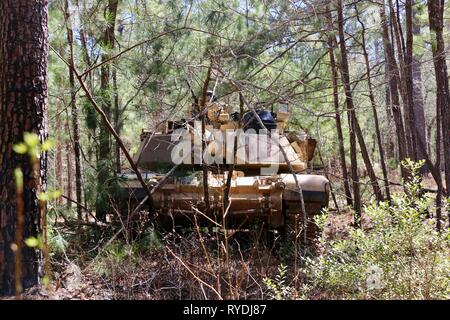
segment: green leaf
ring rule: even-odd
[[[25,154],[28,150],[28,148],[26,144],[22,143],[18,143],[18,144],[13,145],[13,149],[16,153],[21,154]]]
[[[44,276],[42,279],[42,283],[44,286],[48,286],[50,282],[50,280],[48,276]]]
[[[49,191],[41,193],[39,196],[39,200],[47,202],[55,199],[61,196],[62,194],[63,193],[59,190],[49,190]]]
[[[31,148],[33,148],[37,146],[40,142],[38,135],[37,135],[33,133],[25,132],[24,135],[24,141],[27,146]]]
[[[23,173],[21,169],[20,168],[16,168],[14,171],[14,174],[16,186],[17,190],[21,192],[23,191]]]
[[[38,199],[43,202],[48,202],[50,200],[50,196],[47,192],[43,192],[39,194]]]
[[[51,192],[51,198],[54,199],[59,198],[62,194],[63,193],[59,190],[55,190]]]
[[[33,247],[31,248],[38,247],[39,243],[39,240],[38,239],[34,237],[30,237],[30,238],[25,239],[25,244],[29,247]]]
[[[55,144],[55,143],[52,139],[48,139],[42,144],[42,148],[41,146],[42,151],[47,151],[51,149]]]
[[[37,160],[38,158],[39,160],[40,153],[38,148],[36,147],[32,148],[30,148],[28,154],[31,159],[32,162],[33,160],[33,162]]]

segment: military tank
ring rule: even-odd
[[[324,176],[312,173],[311,164],[317,142],[304,132],[292,131],[287,129],[291,114],[289,105],[281,103],[270,108],[256,107],[245,112],[241,106],[237,112],[233,112],[230,106],[208,94],[208,101],[200,108],[196,103],[191,107],[185,119],[163,122],[153,131],[143,130],[140,139],[140,144],[134,160],[152,191],[152,209],[157,216],[158,223],[163,226],[184,226],[196,224],[242,230],[258,225],[263,225],[265,229],[277,230],[285,232],[297,222],[306,229],[307,239],[313,238],[317,230],[312,220],[329,202],[329,182]],[[120,176],[121,202],[132,208],[145,199],[147,194],[133,172],[125,172]]]

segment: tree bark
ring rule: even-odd
[[[67,38],[69,47],[69,80],[71,96],[71,115],[72,119],[73,141],[73,148],[75,160],[75,185],[77,208],[77,216],[79,223],[82,219],[82,202],[81,163],[80,136],[77,103],[76,97],[75,78],[73,70],[74,64],[73,35],[71,15],[69,9],[69,0],[66,0],[64,6],[64,11],[67,34]]]
[[[24,219],[22,239],[36,236],[42,232],[41,214],[37,197],[39,190],[46,190],[47,157],[44,153],[40,158],[37,175],[27,155],[19,155],[12,150],[13,145],[23,140],[24,132],[32,132],[38,135],[42,142],[47,136],[47,74],[48,52],[48,2],[44,0],[1,0],[0,5],[0,132],[0,289],[0,294],[7,295],[13,294],[15,290],[15,271],[14,254],[11,248],[16,235],[16,220]],[[38,250],[18,243],[22,250],[15,251],[21,255],[22,288],[27,288],[38,284],[42,258]],[[21,167],[24,178],[23,201],[24,208],[22,217],[16,217],[16,189],[13,172],[16,167]]]
[[[350,82],[349,69],[348,65],[347,52],[345,44],[344,28],[343,9],[342,0],[338,0],[338,27],[341,56],[341,72],[342,80],[346,97],[347,110],[349,125],[350,147],[351,170],[353,191],[354,200],[353,205],[356,214],[355,221],[355,226],[360,226],[361,208],[361,201],[359,181],[357,170],[357,163],[356,134],[355,136],[356,128],[356,119]]]
[[[344,141],[343,137],[342,124],[340,112],[339,102],[338,85],[338,74],[333,50],[335,46],[335,39],[332,35],[328,39],[328,46],[332,79],[333,93],[333,102],[335,111],[336,133],[337,131],[339,153],[342,175],[344,191],[346,199],[347,205],[352,206],[353,204],[352,195],[350,189],[345,153]],[[333,30],[331,13],[329,13],[329,18],[331,30]]]
[[[110,177],[112,169],[111,163],[113,158],[111,154],[111,134],[106,125],[103,121],[100,125],[99,136],[99,154],[97,166],[98,175],[97,186],[96,217],[101,221],[105,221],[107,213],[109,212],[109,201],[107,195],[110,191]],[[111,56],[108,51],[114,48],[115,37],[114,37],[116,14],[117,16],[118,0],[108,0],[107,8],[105,11],[105,17],[107,24],[102,41],[102,52],[101,56],[102,62],[107,61]],[[111,86],[110,83],[110,67],[108,63],[104,63],[101,67],[100,85],[100,89],[102,96],[102,101],[101,108],[106,115],[108,120],[111,121],[111,107],[112,103],[110,93]]]
[[[397,13],[394,7],[392,0],[388,0],[390,11],[390,20],[393,32],[392,48],[394,52],[396,51],[399,67],[397,70],[398,83],[398,87],[401,97],[402,97],[404,130],[405,135],[406,151],[407,156],[414,160],[415,156],[415,146],[413,140],[413,133],[411,125],[410,127],[411,122],[412,98],[412,91],[410,96],[409,88],[412,84],[411,63],[406,64],[407,51],[404,44],[403,37],[399,20],[399,15],[400,15],[398,3],[397,4]],[[411,56],[412,58],[412,38],[409,38],[410,42]],[[397,51],[395,48],[395,43],[397,46]]]
[[[66,156],[67,164],[66,162],[67,176],[66,195],[69,199],[73,199],[72,193],[73,189],[73,183],[72,185],[73,180],[72,151],[71,145],[70,143],[66,143]],[[72,201],[67,201],[67,206],[69,209],[72,205]],[[66,128],[68,129],[69,126],[67,124]],[[69,121],[68,118],[67,121]]]
[[[395,152],[395,136],[394,131],[392,127],[392,122],[393,118],[391,104],[390,82],[389,71],[389,67],[387,61],[387,54],[388,53],[384,52],[384,56],[385,62],[384,60],[385,84],[386,82],[385,89],[385,107],[387,123],[385,138],[386,154],[387,159],[391,159],[396,157]]]
[[[80,30],[79,28],[80,41],[82,50],[82,54],[83,60],[86,65],[87,70],[91,67],[91,59],[89,55],[88,44],[87,46],[88,37],[87,33],[84,27],[85,23],[84,19],[83,18],[86,10],[85,6],[86,4],[83,0],[83,7],[80,6],[79,0],[75,0],[75,3],[77,7],[79,13],[80,21]],[[93,89],[93,80],[92,73],[90,72],[89,71],[87,75],[88,79],[89,87],[92,92]]]
[[[55,176],[57,180],[57,186],[56,184],[57,189],[62,191],[63,189],[63,162],[62,158],[63,152],[63,147],[61,130],[57,130],[56,135],[57,143],[55,147],[56,151],[54,152],[56,153],[55,158]],[[61,106],[59,102],[58,101],[56,110],[57,114],[55,120],[57,124],[61,123]],[[61,196],[56,201],[58,205],[62,205],[63,201]]]
[[[389,36],[388,24],[386,20],[385,10],[384,5],[380,5],[380,13],[383,36],[383,42],[386,55],[388,69],[389,85],[389,89],[391,96],[391,109],[395,124],[399,159],[400,161],[404,160],[407,156],[406,141],[401,109],[400,108],[400,101],[398,91],[399,93],[400,79],[398,69],[395,59],[394,52]],[[407,180],[408,174],[406,169],[402,166],[401,169],[402,177]]]
[[[377,179],[375,172],[373,168],[367,148],[365,143],[363,134],[361,129],[356,114],[356,110],[354,113],[355,132],[359,143],[362,157],[369,177],[371,182],[372,187],[375,197],[377,201],[382,201],[383,197]]]
[[[357,12],[357,19],[361,26],[362,30],[361,41],[361,45],[365,62],[367,79],[368,83],[369,97],[371,103],[372,111],[374,119],[376,139],[378,146],[380,157],[380,161],[382,169],[385,188],[386,197],[390,202],[390,191],[388,177],[387,169],[385,159],[384,150],[382,142],[376,103],[372,85],[371,72],[369,60],[369,56],[366,47],[366,33],[365,25],[360,18],[358,11]],[[357,8],[355,4],[356,10]]]
[[[207,109],[206,105],[207,101],[207,92],[208,88],[211,78],[211,71],[212,67],[210,66],[208,69],[205,81],[203,85],[201,98],[199,107],[201,120],[202,122],[201,126],[202,134],[202,156],[201,160],[202,166],[202,176],[204,197],[205,209],[207,215],[211,217],[211,210],[209,188],[209,182],[208,178],[209,172],[208,167],[204,160],[204,156],[206,147],[207,147],[205,139],[206,122],[207,114]]]
[[[118,135],[120,135],[122,126],[121,123],[121,110],[119,100],[118,90],[117,83],[117,73],[116,69],[113,69],[112,74],[113,85],[114,113],[114,126],[116,131]],[[121,173],[121,156],[120,147],[116,141],[115,146],[115,157],[116,173]]]
[[[450,98],[448,76],[446,61],[445,48],[443,33],[444,19],[443,21],[444,4],[444,0],[428,0],[428,7],[430,30],[432,41],[432,45],[433,61],[435,70],[436,88],[436,121],[441,123],[437,127],[437,138],[439,138],[439,130],[442,137],[444,153],[444,167],[447,195],[449,194],[450,186],[450,112],[449,108]],[[437,139],[436,143],[438,164],[440,161],[440,139]],[[441,166],[436,165],[438,169]],[[450,217],[450,209],[449,214]]]
[[[413,61],[413,35],[412,12],[412,0],[406,0],[405,5],[406,27],[406,49],[404,57],[404,74],[407,103],[406,102],[407,109],[403,111],[408,115],[405,119],[405,127],[408,127],[407,133],[408,131],[407,139],[410,146],[409,155],[410,159],[417,160],[417,142],[415,126],[416,125],[414,107],[413,71],[412,69]]]
[[[413,91],[413,101],[414,111],[415,125],[417,132],[416,139],[419,140],[419,138],[425,147],[427,144],[426,123],[425,119],[424,104],[422,92],[421,58],[418,54],[413,52],[412,63]],[[417,10],[413,3],[412,16],[412,31],[413,35],[420,36],[420,27],[417,15]],[[417,160],[425,159],[425,155],[421,148],[417,148]],[[420,170],[421,174],[424,174],[429,171],[428,164],[425,164]]]

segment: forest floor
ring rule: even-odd
[[[223,255],[218,259],[217,242],[214,236],[205,236],[203,246],[197,233],[193,233],[182,236],[163,239],[151,249],[137,253],[135,248],[125,246],[121,248],[117,247],[107,253],[100,253],[93,259],[82,263],[66,255],[51,259],[55,278],[47,288],[43,286],[30,288],[22,295],[22,299],[50,299],[54,300],[67,299],[91,300],[102,299],[187,299],[220,298],[207,285],[218,288],[222,285],[226,286],[227,280],[233,283],[230,287],[222,290],[225,294],[224,298],[247,299],[266,299],[263,278],[276,276],[279,265],[283,261],[288,264],[293,264],[282,259],[280,252],[256,243],[246,237],[235,239],[230,246],[230,256]],[[324,231],[327,238],[341,239],[347,236],[354,218],[350,212],[341,210],[341,213],[331,212]],[[318,292],[311,299],[323,299],[327,297]],[[370,223],[363,215],[363,227],[370,227]],[[119,251],[124,248],[129,249],[128,253]]]
[[[151,300],[170,299],[267,299],[267,289],[264,279],[276,277],[282,264],[287,265],[291,274],[299,274],[292,281],[301,281],[302,273],[297,271],[297,262],[285,257],[291,257],[281,246],[269,248],[251,236],[230,237],[227,242],[223,242],[224,237],[217,234],[203,233],[197,230],[181,235],[170,234],[163,237],[156,236],[155,232],[146,233],[140,240],[131,243],[123,237],[117,239],[109,233],[103,234],[99,242],[88,245],[78,246],[68,239],[70,246],[51,257],[53,275],[51,285],[31,288],[22,294],[22,299],[72,299],[89,300],[104,299],[108,300],[121,299],[147,299]],[[323,233],[324,239],[345,239],[352,228],[354,217],[349,209],[330,209]],[[317,290],[309,294],[308,299],[328,299],[327,293]],[[432,191],[436,188],[431,177],[424,176],[424,187]],[[371,229],[371,221],[363,212],[362,219],[362,229]],[[393,191],[401,191],[401,185],[394,184]],[[61,234],[69,234],[68,229],[60,229]]]

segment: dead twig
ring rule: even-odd
[[[168,252],[178,261],[179,261],[182,266],[193,276],[195,280],[196,280],[201,284],[202,284],[207,287],[215,293],[219,299],[219,300],[223,300],[222,296],[221,295],[215,288],[198,277],[186,264],[183,260],[176,255],[168,246],[167,248]]]

